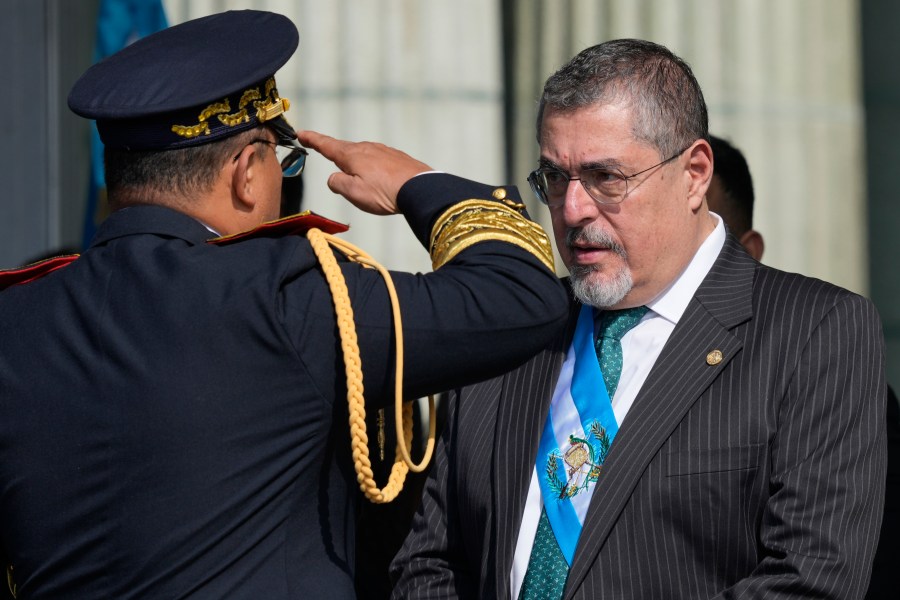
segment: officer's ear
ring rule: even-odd
[[[233,162],[231,186],[232,190],[232,196],[235,207],[240,210],[252,210],[258,201],[260,179],[263,175],[261,162],[263,158],[262,149],[259,144],[250,143],[245,146],[236,156]]]

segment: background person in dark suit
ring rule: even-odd
[[[757,260],[761,260],[764,252],[764,240],[761,234],[753,228],[754,191],[752,179],[748,164],[741,151],[724,139],[710,134],[709,139],[714,158],[714,169],[706,196],[709,210],[721,216],[729,230],[741,243],[750,255]]]
[[[308,239],[296,233],[309,225],[302,217],[255,227],[280,216],[282,177],[298,173],[306,154],[283,115],[289,103],[279,96],[273,74],[297,48],[297,30],[287,18],[267,12],[235,11],[184,23],[138,41],[90,69],[73,88],[68,101],[75,112],[96,120],[106,148],[107,184],[113,211],[82,256],[33,282],[9,286],[22,272],[4,272],[0,283],[0,395],[0,555],[19,598],[353,598],[354,511],[361,498],[350,449],[344,365],[331,295]],[[405,356],[404,387],[413,398],[511,369],[553,337],[565,320],[565,294],[553,271],[547,236],[519,212],[517,193],[437,173],[399,151],[372,143],[352,144],[305,131],[299,138],[342,168],[328,183],[362,209],[378,214],[402,213],[437,264],[429,275],[393,274],[402,316]],[[342,259],[340,267],[353,307],[366,398],[371,409],[393,401],[395,344],[390,301],[379,273]]]
[[[886,418],[888,445],[888,463],[884,514],[879,541],[873,565],[872,578],[865,600],[894,600],[898,595],[898,586],[900,579],[897,568],[900,554],[900,404],[893,388],[889,386],[887,403]]]
[[[538,115],[539,167],[529,178],[539,197],[549,205],[558,246],[569,271],[574,297],[567,331],[524,365],[502,376],[455,392],[439,453],[410,534],[392,566],[396,598],[860,598],[867,587],[882,508],[885,469],[883,340],[878,316],[870,301],[827,283],[771,269],[754,261],[703,201],[713,171],[705,102],[689,67],[663,47],[641,40],[615,40],[585,50],[546,81]]]

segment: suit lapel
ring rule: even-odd
[[[717,377],[742,347],[742,342],[729,331],[752,316],[752,284],[756,264],[742,249],[730,235],[720,255],[673,331],[630,410],[618,433],[604,464],[603,474],[593,494],[563,598],[571,598],[586,576],[647,466],[696,400]],[[720,362],[707,360],[708,353],[718,349],[722,356]]]
[[[547,417],[553,390],[559,375],[566,352],[571,341],[581,305],[573,301],[566,329],[553,343],[522,366],[503,377],[500,406],[498,412],[492,480],[494,510],[495,544],[493,549],[496,591],[496,598],[509,598],[509,576],[528,489],[536,458],[537,448],[544,422]]]

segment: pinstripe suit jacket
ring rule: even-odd
[[[867,299],[820,281],[758,265],[730,235],[722,252],[678,323],[620,428],[594,492],[564,593],[564,599],[629,598],[859,598],[866,590],[881,517],[885,475],[883,340],[877,311]],[[392,566],[396,598],[508,598],[511,564],[541,429],[579,308],[574,305],[568,330],[551,346],[508,374],[455,392],[435,467],[410,534]],[[707,364],[706,355],[717,348],[725,357],[718,365]]]

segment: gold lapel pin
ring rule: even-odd
[[[709,352],[706,357],[706,361],[708,365],[713,366],[717,365],[722,362],[723,358],[723,354],[718,348]]]

